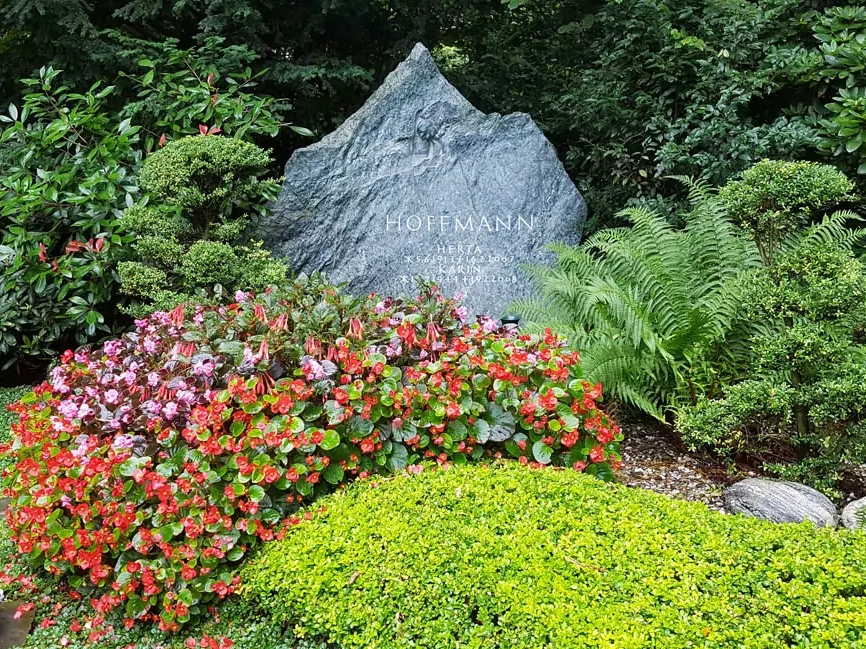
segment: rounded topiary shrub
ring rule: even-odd
[[[866,545],[862,534],[815,529],[809,524],[783,525],[711,512],[701,504],[675,501],[653,493],[607,484],[566,471],[536,471],[513,464],[496,467],[469,466],[361,483],[318,502],[323,511],[293,529],[284,540],[264,546],[242,573],[242,595],[303,637],[316,638],[346,649],[423,647],[625,649],[701,647],[719,649],[798,647],[829,649],[866,646]]]
[[[76,587],[87,587],[100,612],[123,606],[128,619],[156,618],[169,630],[204,612],[210,602],[233,591],[237,566],[254,544],[277,537],[299,520],[298,507],[358,476],[392,473],[421,462],[458,464],[506,455],[531,465],[560,464],[610,479],[620,432],[599,408],[600,388],[581,381],[577,355],[553,334],[520,335],[489,320],[464,324],[465,308],[428,286],[415,300],[353,298],[316,279],[302,279],[285,290],[256,297],[240,293],[235,304],[217,308],[198,307],[192,317],[183,307],[137,321],[135,331],[98,349],[66,352],[48,380],[18,403],[12,448],[14,464],[4,473],[4,494],[13,500],[6,518],[19,551]]]
[[[188,215],[194,226],[205,232],[220,218],[229,218],[234,211],[264,209],[259,205],[262,194],[270,196],[278,186],[274,181],[259,179],[266,172],[271,161],[268,152],[248,142],[214,135],[201,135],[182,138],[169,143],[149,156],[142,167],[140,178],[141,187],[161,202],[177,206]]]
[[[730,218],[744,227],[754,239],[764,264],[770,264],[787,236],[837,205],[854,199],[855,185],[837,168],[831,165],[802,161],[762,160],[719,189],[719,197]]]
[[[127,258],[117,268],[122,293],[133,299],[122,308],[130,315],[140,317],[158,310],[167,311],[182,303],[227,303],[236,290],[262,290],[269,285],[285,283],[288,269],[282,261],[272,258],[261,242],[250,241],[248,235],[252,225],[266,213],[267,207],[277,196],[279,185],[276,181],[262,178],[270,162],[269,154],[251,143],[213,135],[202,135],[174,141],[147,157],[142,167],[141,184],[152,200],[149,206],[135,205],[124,212],[121,222],[126,232],[134,236]]]

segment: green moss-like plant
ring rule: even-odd
[[[10,428],[12,423],[17,420],[17,416],[7,410],[7,406],[16,402],[25,394],[32,389],[28,386],[21,386],[17,387],[0,388],[0,443],[5,443],[11,441],[11,435]]]
[[[823,649],[866,646],[866,544],[861,533],[812,528],[811,524],[783,525],[711,512],[701,504],[676,501],[649,492],[604,484],[568,471],[534,470],[511,464],[503,467],[466,467],[357,485],[317,503],[325,512],[290,530],[285,539],[265,546],[243,572],[243,594],[302,636],[323,639],[344,649],[379,649],[452,647],[534,649],[538,647],[644,649],[648,647],[726,649],[792,647]]]

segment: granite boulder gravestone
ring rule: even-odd
[[[498,318],[513,299],[526,296],[532,286],[519,265],[549,261],[553,256],[544,246],[551,242],[578,243],[586,214],[585,202],[563,168],[552,146],[527,114],[483,114],[472,106],[440,73],[427,49],[419,43],[367,102],[338,129],[311,146],[295,151],[285,169],[285,183],[273,214],[263,226],[262,235],[275,254],[285,258],[298,272],[324,271],[333,282],[347,282],[351,292],[396,295],[411,293],[416,275],[437,282],[447,294],[462,294],[470,314],[488,314]]]

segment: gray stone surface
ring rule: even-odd
[[[19,606],[27,602],[21,601],[5,601],[0,604],[0,649],[9,649],[13,647],[19,647],[24,645],[30,632],[34,620],[35,614],[34,609],[25,613],[19,618],[15,619],[15,614]]]
[[[585,203],[563,168],[552,146],[527,114],[485,115],[473,107],[440,73],[427,49],[419,43],[367,102],[340,127],[315,144],[295,151],[285,168],[284,187],[273,216],[263,225],[261,234],[272,250],[301,272],[324,271],[333,281],[347,282],[354,293],[403,294],[414,290],[414,276],[436,280],[447,294],[463,293],[470,317],[483,312],[498,317],[514,298],[528,295],[531,285],[519,264],[549,261],[554,256],[543,247],[554,240],[577,244],[586,215]]]
[[[850,502],[842,511],[841,518],[841,522],[843,526],[849,529],[866,529],[866,526],[862,525],[858,519],[858,512],[866,514],[863,510],[866,510],[866,497]]]
[[[725,489],[724,498],[726,508],[733,513],[741,513],[779,523],[797,523],[807,520],[820,527],[836,527],[838,523],[836,508],[828,498],[816,490],[798,483],[785,481],[777,481],[755,478],[747,478]]]

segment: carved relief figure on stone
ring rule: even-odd
[[[442,138],[449,126],[458,119],[458,111],[454,105],[443,101],[438,101],[418,111],[415,118],[414,133],[412,140],[412,166],[416,173],[421,173],[428,168],[438,166],[443,159],[443,145]]]
[[[449,215],[478,216],[473,195],[477,184],[477,179],[469,177],[462,163],[459,147],[450,147],[449,127],[458,119],[458,112],[453,103],[438,101],[418,111],[415,119],[414,132],[411,143],[412,184],[417,205],[414,213],[424,219],[430,216]]]

